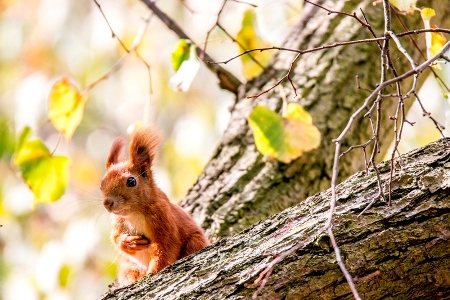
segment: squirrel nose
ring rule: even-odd
[[[103,204],[105,208],[109,211],[111,210],[114,204],[114,201],[111,199],[107,198],[103,200]]]

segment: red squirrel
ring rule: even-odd
[[[164,192],[159,189],[155,183],[151,169],[155,156],[156,149],[161,140],[161,136],[151,127],[141,127],[133,135],[129,150],[130,154],[130,161],[121,161],[121,153],[125,142],[123,138],[117,138],[113,143],[106,161],[106,173],[101,183],[101,189],[103,196],[103,205],[110,214],[112,225],[111,239],[119,253],[119,265],[117,277],[118,286],[128,285],[143,276],[150,273],[157,273],[177,260],[196,252],[209,245],[209,241],[205,236],[203,231],[182,208],[170,202]]]

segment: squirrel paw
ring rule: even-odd
[[[124,235],[124,236],[120,238],[120,243],[119,241],[120,249],[123,251],[127,253],[131,253],[136,251],[143,250],[149,247],[150,243],[150,241],[145,237],[140,235],[132,236],[128,235]]]

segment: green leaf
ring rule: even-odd
[[[177,44],[175,48],[173,49],[171,57],[172,63],[172,67],[176,72],[184,61],[189,59],[190,53],[190,44],[191,46],[190,40],[182,39],[180,39]]]
[[[32,191],[35,197],[35,204],[52,202],[58,200],[64,193],[68,185],[69,179],[69,169],[70,161],[67,157],[61,156],[53,156],[42,141],[38,139],[28,140],[32,132],[29,127],[25,127],[19,135],[14,161],[14,165],[18,168],[23,179]]]
[[[244,14],[242,22],[242,26],[236,37],[240,51],[245,52],[243,51],[254,49],[268,47],[269,45],[258,34],[257,29],[257,18],[253,9],[248,9]],[[266,66],[272,56],[271,51],[255,51],[240,57],[244,68],[242,70],[244,75],[248,80],[260,74],[263,70],[262,66]],[[260,65],[256,64],[254,60],[258,61]]]
[[[256,146],[259,152],[270,157],[276,158],[278,160],[285,163],[289,163],[293,160],[301,156],[304,152],[312,150],[319,146],[321,138],[320,131],[313,125],[311,116],[301,106],[296,103],[289,103],[287,109],[287,114],[283,117],[264,106],[257,106],[250,115],[249,120],[249,125],[253,132]]]
[[[5,157],[9,158],[14,152],[15,145],[14,136],[14,135],[8,124],[10,122],[6,121],[0,120],[0,158]]]
[[[173,90],[185,92],[189,90],[190,86],[197,74],[200,67],[200,62],[197,57],[196,50],[196,45],[190,45],[189,50],[190,52],[189,59],[182,62],[178,70],[169,80],[169,85]]]
[[[257,106],[250,115],[249,120],[249,125],[253,132],[256,146],[259,151],[263,154],[272,157],[277,157],[279,152],[283,149],[284,137],[283,121],[281,116],[264,106]]]
[[[81,94],[75,86],[71,84],[68,78],[63,78],[56,82],[52,88],[49,99],[49,108],[48,115],[52,123],[57,130],[64,134],[67,140],[70,140],[74,132],[80,123],[83,117],[85,103],[87,99],[87,94]]]

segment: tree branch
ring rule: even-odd
[[[341,254],[345,257],[346,267],[354,277],[354,284],[363,299],[382,299],[389,297],[400,299],[440,299],[450,296],[450,197],[448,191],[450,187],[450,150],[444,138],[425,147],[413,151],[400,157],[406,162],[401,171],[394,175],[392,188],[393,198],[391,207],[385,202],[379,202],[359,217],[360,212],[367,207],[374,195],[378,193],[377,177],[374,171],[357,173],[336,187],[338,197],[333,222],[333,233],[339,241]],[[253,282],[266,280],[265,287],[260,291],[261,299],[349,299],[353,297],[346,281],[337,264],[329,236],[323,229],[327,221],[331,192],[328,190],[305,199],[302,203],[270,217],[231,237],[223,239],[194,255],[176,262],[158,274],[148,276],[130,286],[111,290],[104,294],[100,299],[250,299],[258,285]],[[390,174],[390,161],[378,165],[383,186],[388,186]],[[278,256],[295,245],[299,246],[285,257]]]
[[[215,73],[219,80],[219,86],[224,89],[228,90],[233,93],[237,94],[238,87],[243,84],[231,73],[217,64],[210,64],[206,62],[215,61],[201,48],[196,46],[196,50],[198,55],[206,65],[208,69]],[[154,1],[148,0],[141,0],[162,22],[181,39],[189,39],[195,44],[193,40],[183,31],[179,25],[157,7]]]

